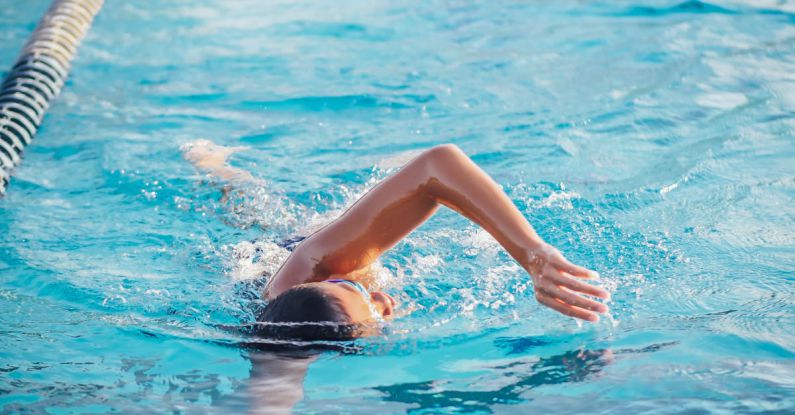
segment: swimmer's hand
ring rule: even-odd
[[[606,305],[584,296],[587,295],[607,300],[611,295],[604,289],[585,283],[581,279],[593,279],[598,278],[598,273],[570,262],[555,248],[542,242],[538,247],[531,249],[528,253],[529,259],[524,266],[533,278],[536,299],[542,304],[565,315],[593,322],[599,321],[599,313],[605,313],[609,310]]]

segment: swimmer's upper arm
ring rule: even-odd
[[[265,289],[264,294],[267,299],[271,300],[292,287],[304,283],[312,281],[313,277],[311,266],[311,261],[306,256],[305,252],[301,250],[300,244],[291,254],[282,266],[269,282]]]
[[[368,192],[338,218],[302,242],[273,279],[268,295],[272,297],[295,285],[307,282],[324,280],[336,275],[346,275],[365,268],[371,264],[385,251],[393,246],[432,215],[439,205],[429,192],[429,183],[431,168],[439,160],[457,152],[466,157],[457,147],[450,145],[441,145],[426,151],[405,165],[401,170],[384,180]]]
[[[337,219],[309,238],[304,244],[313,264],[313,274],[321,279],[340,274],[349,274],[365,268],[374,262],[385,251],[389,249],[429,218],[438,208],[437,201],[430,192],[431,167],[436,159],[443,153],[454,150],[459,151],[456,147],[446,145],[433,148],[424,152],[405,165],[401,170],[384,180],[369,191],[355,203]]]

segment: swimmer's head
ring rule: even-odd
[[[283,324],[296,323],[291,332],[295,332],[302,323],[307,323],[305,333],[300,333],[299,338],[323,338],[336,337],[342,340],[369,334],[366,327],[375,323],[391,318],[394,312],[395,302],[390,295],[380,292],[368,293],[351,282],[338,280],[321,282],[302,284],[289,289],[268,303],[258,318],[259,322]],[[335,325],[343,329],[337,335],[329,334],[329,330],[318,331],[312,327],[326,327]],[[351,327],[358,327],[354,331]]]

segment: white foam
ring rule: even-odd
[[[283,263],[289,256],[289,251],[272,242],[266,241],[243,241],[233,245],[231,251],[232,256],[230,277],[234,280],[241,281],[254,279],[275,274]]]

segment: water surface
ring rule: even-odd
[[[227,413],[263,409],[261,383],[271,376],[218,325],[247,323],[260,303],[250,277],[277,267],[287,254],[271,243],[305,232],[325,222],[416,151],[439,143],[454,142],[493,175],[542,235],[572,259],[600,271],[613,295],[611,318],[585,328],[536,304],[528,278],[485,233],[449,211],[440,213],[383,258],[382,282],[407,310],[384,336],[362,340],[355,354],[324,353],[309,363],[297,412],[402,413],[614,413],[795,412],[795,226],[795,147],[795,4],[769,1],[530,2],[492,1],[150,1],[108,1],[80,49],[67,85],[53,105],[0,206],[0,412]],[[231,160],[267,183],[223,202],[220,190],[180,158],[180,145],[201,138],[251,148]],[[7,70],[49,2],[0,0],[0,68]],[[265,253],[254,256],[252,244],[261,245]]]

